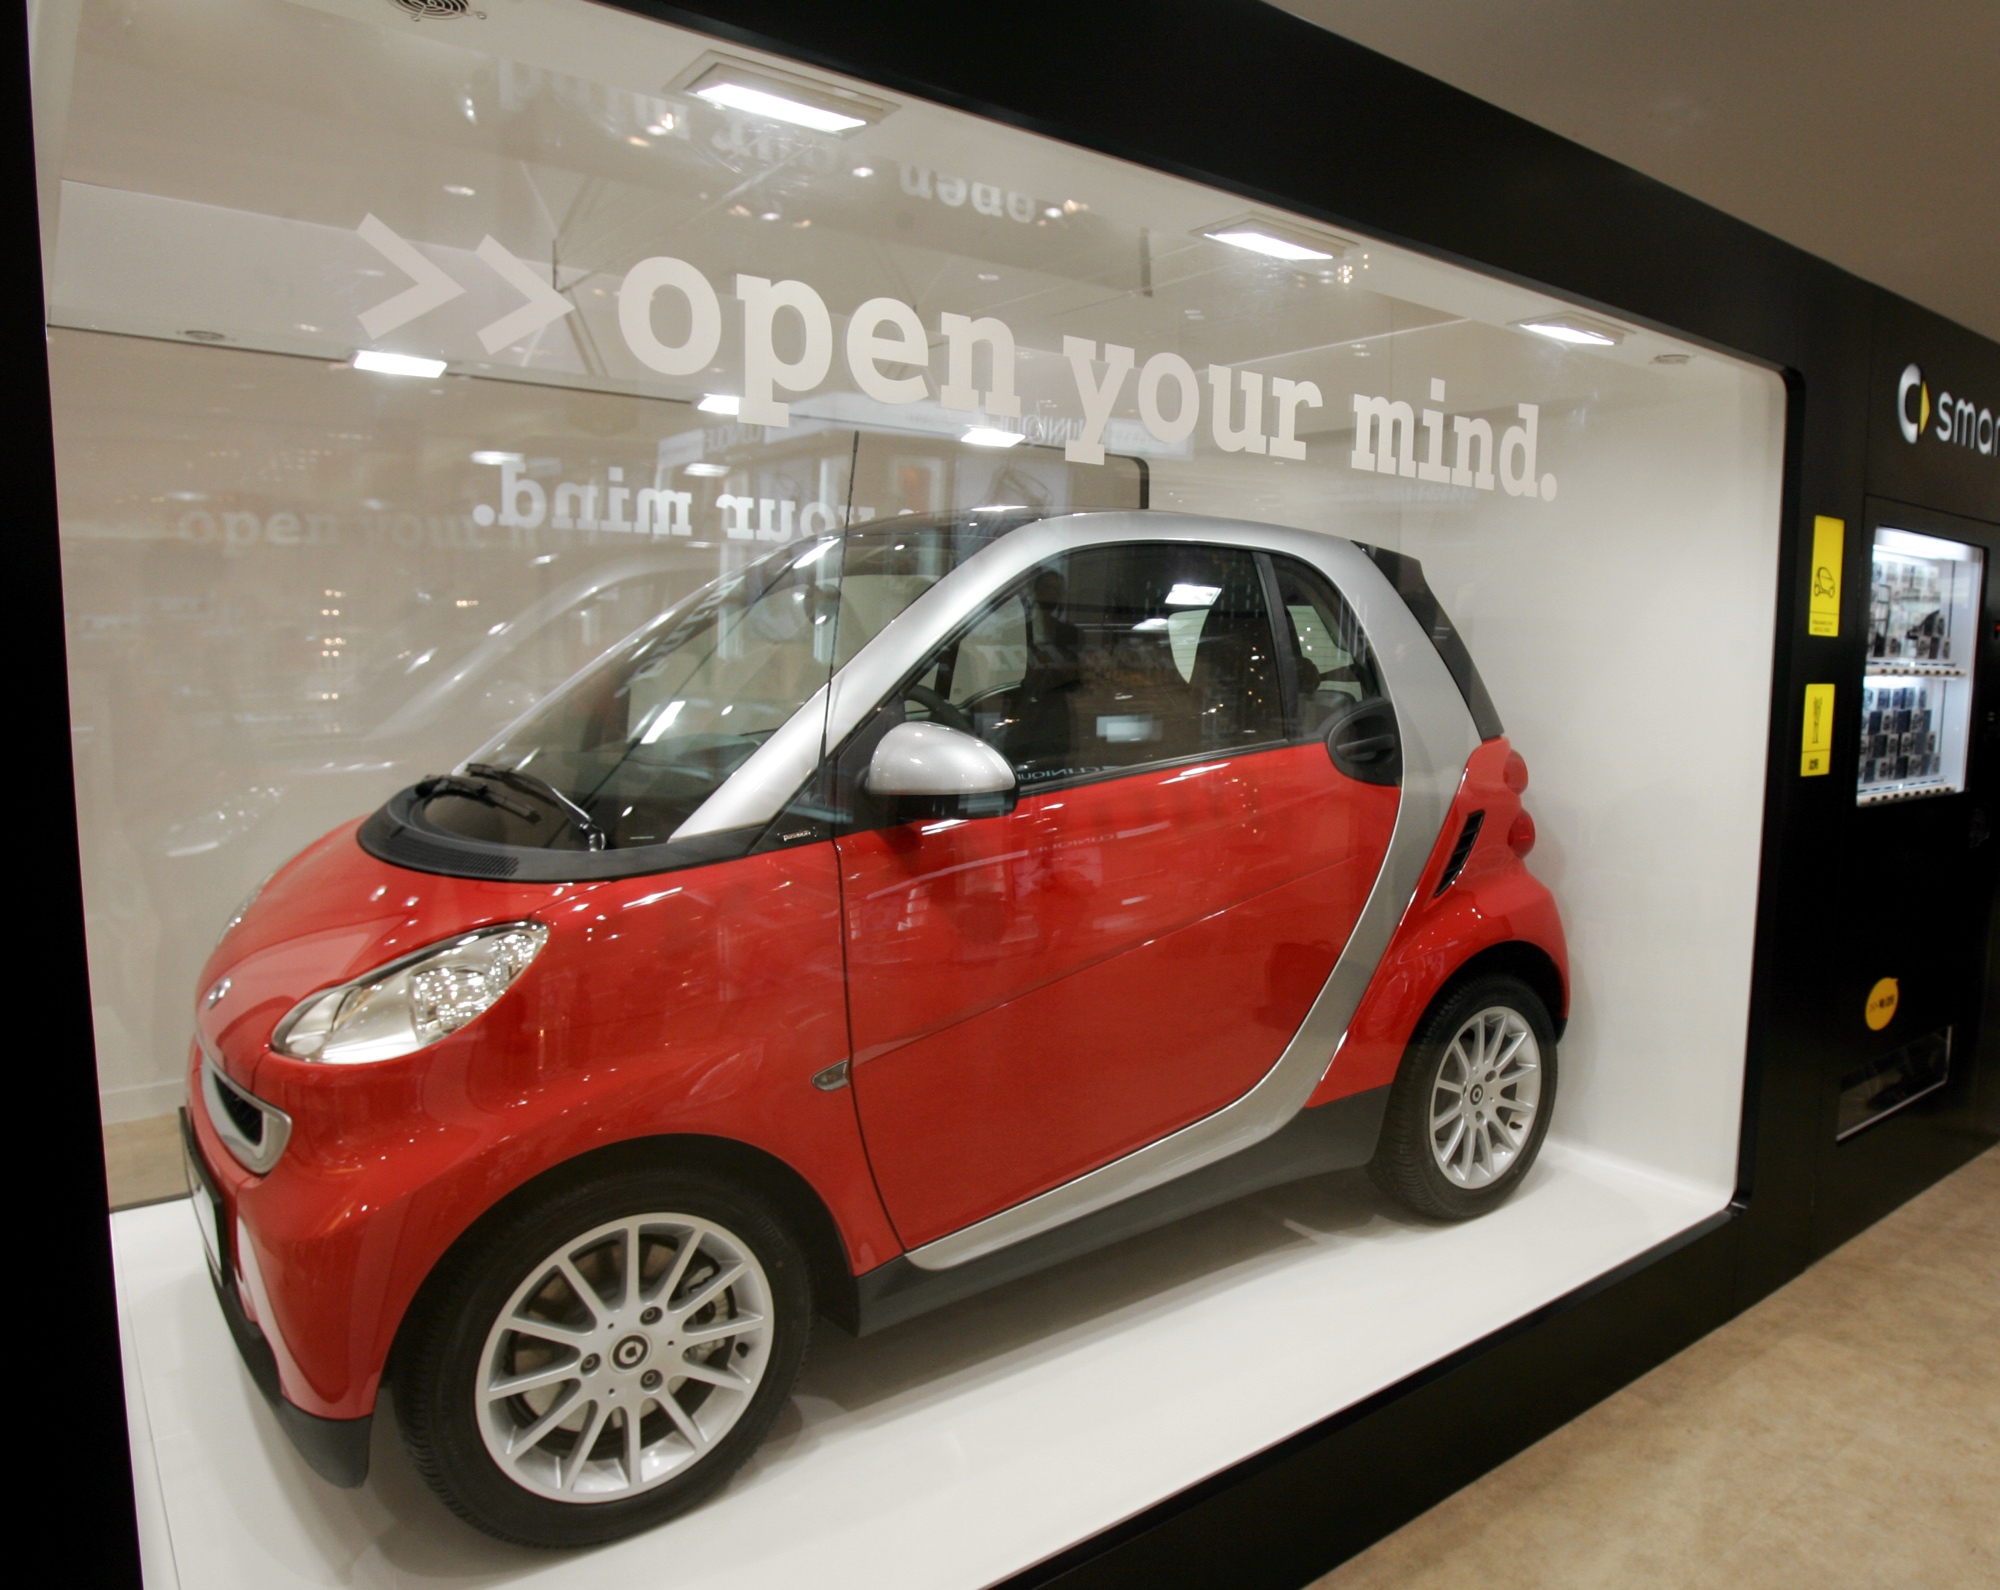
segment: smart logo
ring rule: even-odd
[[[1992,410],[1942,391],[1934,404],[1919,365],[1911,362],[1901,374],[1897,392],[1897,417],[1904,440],[1913,446],[1928,429],[1940,441],[1968,448],[1990,458],[2000,451],[2000,421]]]

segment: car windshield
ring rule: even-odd
[[[838,669],[935,582],[999,536],[1044,515],[1025,511],[977,510],[955,516],[885,520],[776,552],[717,582],[636,632],[471,760],[457,777],[420,784],[426,821],[458,835],[504,845],[565,849],[621,848],[662,843],[767,739],[809,701]]]

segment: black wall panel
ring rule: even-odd
[[[2000,936],[1993,891],[2000,841],[1971,842],[2000,823],[2000,632],[1989,628],[1974,714],[1995,713],[1967,795],[1893,810],[1856,811],[1851,750],[1828,778],[1797,777],[1803,684],[1850,680],[1836,720],[1854,729],[1867,585],[1851,571],[1840,638],[1808,637],[1803,602],[1814,514],[1847,521],[1846,569],[1866,571],[1870,513],[1897,502],[2000,552],[2000,453],[1905,443],[1895,421],[1895,384],[1912,361],[1934,386],[2000,409],[2000,349],[1643,176],[1255,0],[1084,0],[1042,11],[997,12],[896,0],[851,7],[792,0],[623,0],[629,9],[831,68],[1557,291],[1782,369],[1790,392],[1770,751],[1739,1197],[1731,1213],[1332,1419],[1022,1576],[1019,1584],[1297,1586],[1370,1543],[1780,1285],[1822,1252],[2000,1136],[2000,993],[1990,972]],[[31,1082],[52,1230],[88,1275],[75,1358],[100,1406],[92,1527],[72,1560],[88,1583],[136,1582],[133,1540],[121,1501],[122,1431],[69,788],[53,475],[45,401],[24,37],[10,25],[7,180],[15,288],[7,298],[27,411],[9,431],[26,613],[20,628],[29,759],[40,770],[35,851],[56,908],[43,935],[45,1038]],[[1960,1038],[1953,1085],[1844,1145],[1831,1142],[1832,1101],[1839,1069],[1876,1039],[1860,1022],[1870,967],[1897,946],[1871,881],[1885,846],[1954,873],[1935,965],[1916,977],[1909,1020],[1951,1020]],[[1986,622],[2000,622],[1990,579]]]

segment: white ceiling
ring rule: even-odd
[[[1276,0],[1285,9],[1615,159],[1995,339],[2000,339],[2000,4],[1993,0],[1668,0]]]

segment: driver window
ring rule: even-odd
[[[1061,780],[1132,769],[1156,762],[1222,753],[1282,741],[1285,728],[1271,622],[1254,554],[1233,549],[1140,545],[1087,549],[1046,562],[1002,596],[931,658],[904,692],[905,717],[939,722],[977,735],[1009,757],[1024,791]]]

